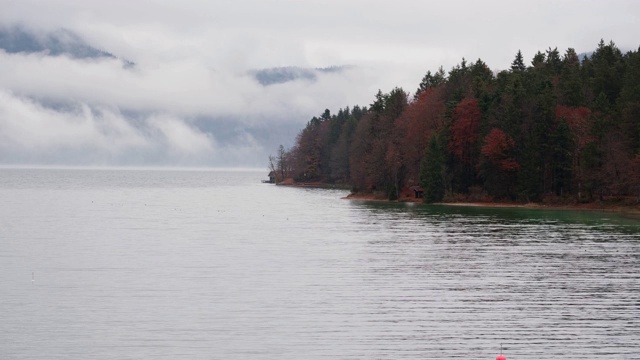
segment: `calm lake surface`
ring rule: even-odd
[[[640,220],[609,213],[473,208],[376,203],[342,200],[346,191],[282,187],[260,183],[267,171],[69,170],[0,168],[0,359],[495,359],[502,343],[507,359],[640,359]]]

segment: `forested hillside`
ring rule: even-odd
[[[428,71],[413,95],[399,87],[385,93],[378,91],[371,105],[347,107],[333,114],[328,110],[308,122],[291,149],[282,149],[269,161],[279,180],[290,177],[299,182],[349,183],[356,192],[383,192],[390,199],[396,199],[402,190],[419,184],[424,190],[425,200],[431,202],[459,198],[481,198],[486,200],[539,201],[554,199],[586,202],[611,197],[640,199],[640,52],[633,51],[623,54],[614,43],[601,41],[592,55],[581,60],[571,47],[562,55],[556,48],[538,52],[528,64],[519,51],[510,68],[496,74],[481,60],[469,63],[464,60],[446,73],[442,68],[434,72]]]

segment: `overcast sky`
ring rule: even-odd
[[[0,26],[20,25],[41,33],[67,28],[80,36],[89,44],[137,64],[129,69],[118,59],[84,60],[40,54],[10,54],[0,51],[0,163],[106,165],[147,164],[203,166],[258,165],[265,153],[273,152],[250,131],[267,123],[288,126],[296,131],[326,108],[334,111],[347,105],[368,105],[379,88],[386,92],[398,85],[413,93],[426,70],[449,69],[463,59],[484,61],[493,69],[507,69],[519,48],[529,62],[536,51],[556,46],[562,52],[572,46],[578,53],[593,50],[601,38],[629,51],[640,46],[640,0],[445,1],[309,0],[217,0],[211,1],[125,0],[0,0]],[[314,81],[302,80],[263,87],[250,75],[253,70],[288,66],[312,68],[349,65],[343,72],[322,75]],[[216,125],[224,120],[228,131],[216,133]],[[229,136],[229,121],[237,125]],[[201,126],[204,118],[211,126]],[[52,103],[66,105],[51,108]]]

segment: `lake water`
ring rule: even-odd
[[[259,183],[267,172],[213,171],[0,169],[0,359],[495,359],[502,345],[507,359],[640,359],[640,220],[609,213],[475,208],[378,203],[342,200],[346,191],[282,187]]]

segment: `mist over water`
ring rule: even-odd
[[[640,353],[640,220],[612,213],[473,208],[377,203],[342,200],[346,191],[281,187],[260,183],[267,171],[225,171],[0,169],[0,315],[0,352],[5,359],[428,359],[440,358],[494,359],[502,344],[508,359],[633,359]]]

